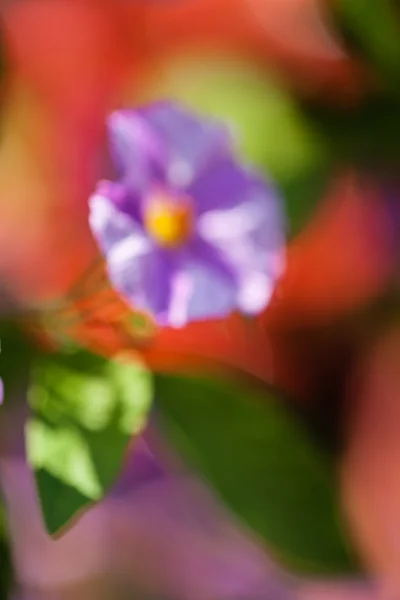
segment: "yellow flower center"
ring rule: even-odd
[[[185,196],[179,197],[173,197],[167,193],[160,192],[150,197],[145,211],[144,218],[145,227],[154,240],[161,246],[168,248],[175,248],[180,246],[187,241],[192,231],[193,221],[193,209],[191,199]]]

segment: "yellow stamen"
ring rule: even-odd
[[[193,213],[192,204],[190,198],[184,197],[172,197],[165,193],[157,193],[150,198],[144,214],[144,220],[145,226],[149,234],[162,246],[168,248],[175,248],[186,242],[192,231],[193,219]]]

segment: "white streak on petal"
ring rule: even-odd
[[[172,288],[171,301],[168,313],[168,321],[171,326],[177,328],[183,327],[188,322],[188,308],[191,297],[193,293],[193,283],[187,273],[181,271],[176,273],[173,279]]]
[[[273,284],[274,280],[269,276],[259,272],[255,272],[244,278],[238,294],[238,306],[244,313],[251,314],[258,314],[266,307],[271,297],[274,288]]]

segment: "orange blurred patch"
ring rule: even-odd
[[[27,320],[26,325],[43,345],[52,351],[66,342],[74,342],[104,356],[113,356],[123,353],[131,356],[132,360],[143,359],[151,369],[163,372],[196,373],[215,373],[265,382],[282,388],[296,397],[306,397],[311,388],[313,378],[304,344],[283,332],[268,333],[259,326],[255,320],[250,321],[238,315],[217,321],[196,322],[179,329],[167,328],[157,329],[150,316],[132,310],[113,289],[107,280],[103,264],[98,266],[75,288],[74,295],[60,300],[60,304],[48,304],[45,311],[39,311],[34,319]]]
[[[45,108],[24,82],[14,80],[11,85],[3,109],[2,143],[0,147],[0,276],[9,290],[25,305],[31,305],[63,293],[73,284],[96,254],[97,250],[91,237],[87,220],[87,198],[95,179],[94,163],[96,156],[94,149],[99,142],[100,132],[79,127],[71,122],[61,120]]]
[[[349,388],[348,401],[352,408],[350,425],[348,433],[348,448],[343,460],[342,471],[343,500],[350,520],[350,524],[362,556],[373,572],[382,575],[388,586],[388,595],[381,597],[400,598],[400,478],[399,474],[400,456],[400,330],[398,323],[388,332],[378,338],[366,351],[355,372]]]
[[[103,111],[114,93],[116,84],[127,65],[127,40],[122,11],[118,10],[119,2],[112,0],[29,0],[29,2],[13,2],[3,9],[2,17],[7,37],[9,58],[13,69],[41,95],[42,100],[47,101],[70,114],[78,114]]]
[[[351,175],[334,182],[326,199],[306,229],[289,245],[285,272],[275,291],[270,305],[261,320],[267,328],[275,324],[296,324],[321,323],[355,310],[375,297],[384,289],[394,268],[394,232],[389,216],[374,184],[367,181],[359,181]]]
[[[118,93],[118,87],[127,66],[127,51],[123,12],[118,10],[119,4],[109,0],[34,0],[27,2],[10,3],[1,9],[10,63],[8,87],[3,108],[3,126],[0,173],[0,273],[7,285],[23,304],[32,305],[62,294],[72,285],[94,259],[98,252],[89,230],[87,215],[87,200],[99,176],[98,169],[99,153],[104,136],[105,118]]]
[[[160,61],[168,60],[172,57],[190,52],[214,54],[232,54],[240,59],[249,60],[261,66],[273,66],[297,88],[307,94],[322,94],[327,101],[352,101],[361,92],[365,76],[360,66],[354,63],[341,48],[327,24],[321,2],[313,0],[176,0],[164,3],[159,2],[147,3],[145,17],[145,29],[139,37],[143,55],[150,61],[149,70],[154,69]],[[136,7],[131,16],[132,40],[136,44]]]

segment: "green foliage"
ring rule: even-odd
[[[396,0],[381,0],[373,3],[369,0],[336,0],[336,8],[344,30],[355,48],[369,62],[377,68],[386,84],[398,93],[398,85],[400,78],[400,13],[399,6],[396,6]]]
[[[358,169],[380,178],[397,174],[400,157],[400,105],[399,101],[400,65],[400,5],[392,0],[382,0],[373,4],[368,0],[335,0],[329,13],[333,21],[333,28],[342,39],[343,45],[349,56],[363,66],[364,81],[360,84],[360,97],[352,103],[341,105],[331,105],[310,99],[299,104],[302,112],[318,130],[321,137],[329,143],[332,155],[344,166]]]
[[[400,105],[397,99],[393,97],[375,94],[365,98],[359,105],[343,109],[304,103],[302,107],[310,119],[319,130],[321,135],[329,141],[333,155],[337,156],[343,165],[352,165],[363,171],[368,171],[370,175],[398,174],[398,163],[400,159]]]
[[[29,399],[33,412],[33,417],[27,425],[27,444],[29,460],[35,471],[37,486],[47,529],[52,534],[56,534],[87,506],[101,499],[113,483],[121,468],[125,451],[133,435],[137,434],[143,426],[150,406],[151,388],[149,374],[137,365],[115,360],[109,361],[82,351],[78,351],[70,354],[43,356],[34,363]]]
[[[192,378],[182,378],[160,375],[155,378],[158,417],[169,440],[182,456],[210,483],[236,515],[256,532],[288,567],[302,573],[341,573],[355,570],[355,565],[342,529],[335,490],[336,483],[331,466],[310,439],[300,423],[293,419],[272,395],[259,396],[231,384]]]
[[[5,320],[0,322],[0,376],[4,384],[4,390],[5,400],[12,395],[13,390],[20,385],[27,379],[30,365],[37,351],[36,347],[30,339],[26,337],[14,322]]]

